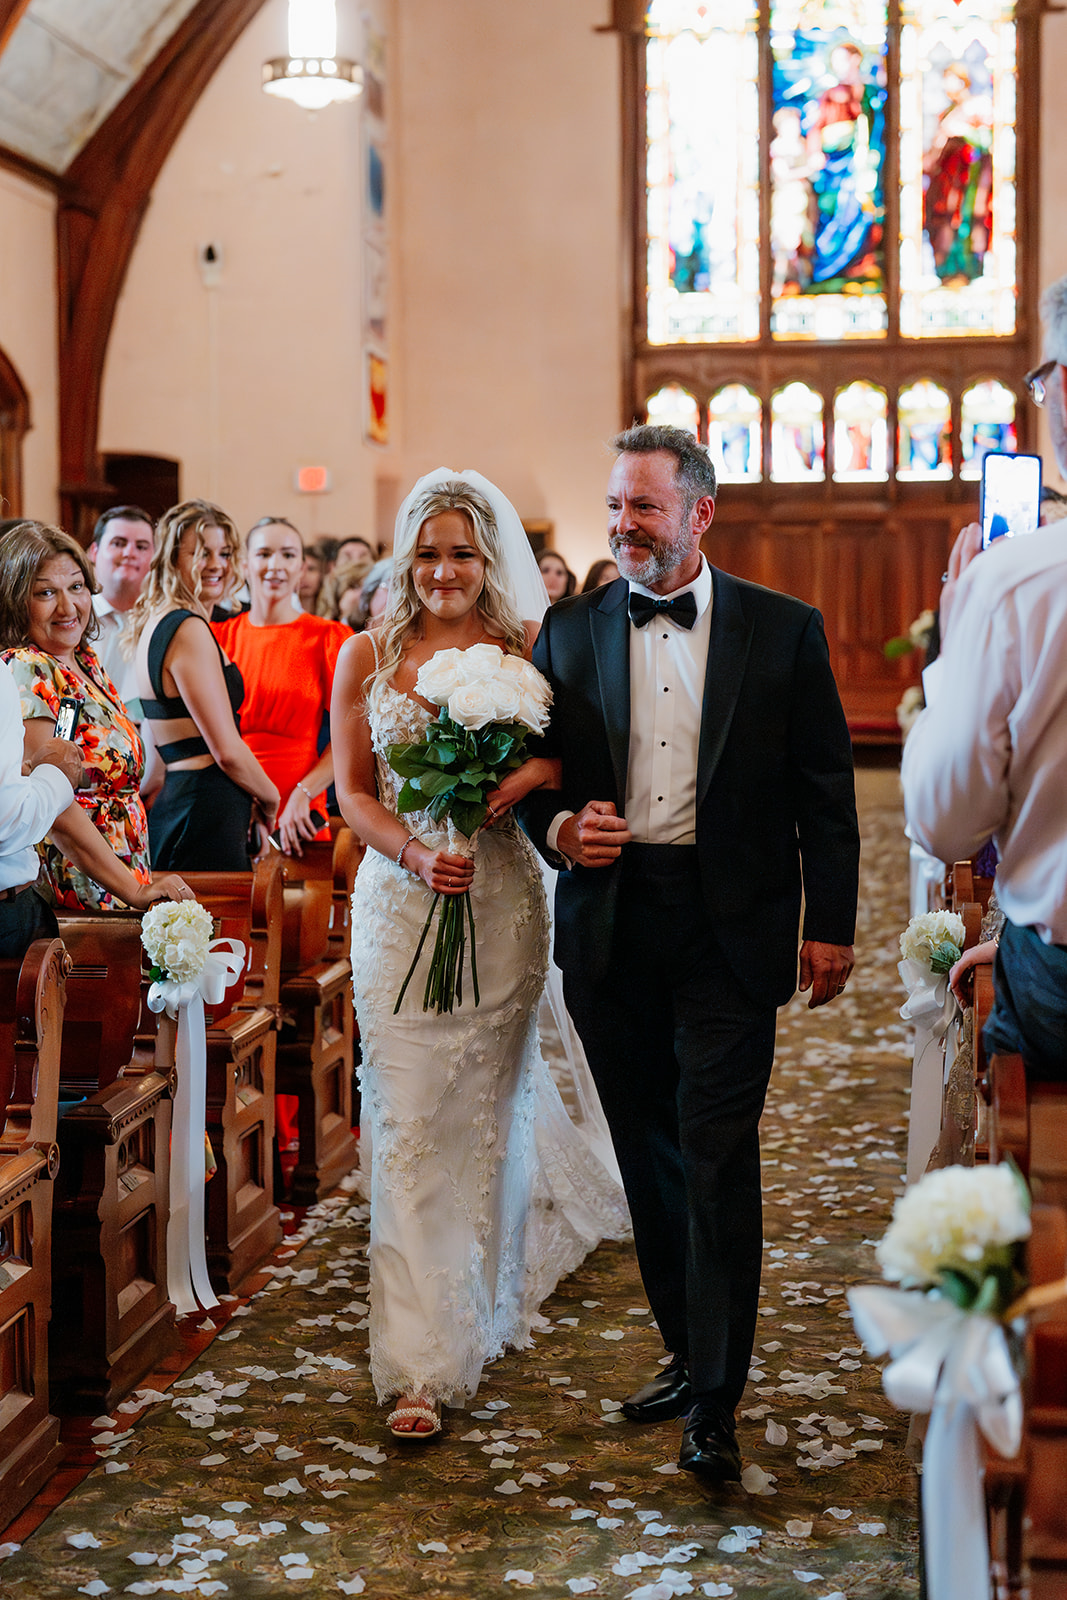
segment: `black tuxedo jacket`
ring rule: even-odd
[[[803,888],[804,938],[846,945],[854,939],[859,847],[850,739],[831,669],[820,614],[807,604],[712,569],[713,606],[698,754],[697,851],[702,890],[724,953],[744,991],[760,1004],[782,1005],[796,988],[798,929]],[[622,578],[600,590],[560,601],[547,611],[532,660],[553,686],[554,701],[545,752],[562,758],[562,792],[534,791],[522,807],[522,820],[536,846],[547,856],[546,830],[561,808],[577,812],[590,800],[611,800],[624,816],[630,721],[628,586]],[[620,869],[612,868],[561,870],[556,893],[555,960],[572,977],[597,983],[607,970]]]

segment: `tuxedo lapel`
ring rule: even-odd
[[[630,718],[629,624],[625,602],[628,592],[628,584],[620,578],[606,590],[598,605],[590,607],[589,618],[603,718],[614,772],[618,807],[621,815],[625,804],[627,776]]]
[[[744,676],[753,626],[744,614],[738,585],[730,575],[712,567],[713,595],[711,630],[707,660],[698,754],[697,807],[702,806],[726,740]]]

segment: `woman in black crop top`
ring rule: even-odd
[[[209,502],[193,500],[171,508],[160,520],[155,556],[134,614],[135,673],[143,717],[150,728],[157,758],[166,769],[161,791],[149,811],[149,833],[154,864],[187,870],[246,870],[260,842],[249,838],[254,823],[267,833],[275,827],[279,792],[240,736],[239,711],[244,690],[239,669],[224,656],[207,623],[213,606],[225,598],[236,584],[237,532],[228,515]]]

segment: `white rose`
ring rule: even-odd
[[[962,950],[965,937],[965,928],[961,917],[955,913],[944,911],[924,913],[912,918],[907,927],[900,937],[900,951],[905,960],[909,959],[928,966],[939,945],[947,942]]]
[[[487,643],[480,643],[469,648],[462,653],[463,664],[461,678],[462,682],[487,681],[501,674],[506,658],[504,653],[498,646]]]
[[[455,648],[438,652],[420,668],[416,681],[416,691],[433,704],[444,705],[453,691],[465,680],[463,665],[465,652]]]
[[[891,1225],[875,1251],[885,1278],[909,1285],[929,1285],[948,1267],[973,1268],[989,1252],[1029,1236],[1030,1220],[1018,1182],[1007,1165],[992,1167],[951,1167],[931,1172],[896,1201]]]
[[[493,708],[491,720],[495,722],[510,723],[518,720],[521,692],[518,681],[512,676],[499,675],[485,684],[492,694]]]
[[[142,918],[141,938],[152,965],[159,967],[169,976],[182,982],[199,977],[205,965],[214,925],[210,914],[199,902],[156,902]]]
[[[448,713],[452,720],[468,730],[479,730],[494,719],[494,697],[491,684],[476,681],[462,684],[450,695],[447,704]]]
[[[519,697],[519,704],[515,720],[534,732],[539,733],[543,732],[548,720],[547,707],[541,700],[524,688]]]

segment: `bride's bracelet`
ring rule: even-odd
[[[394,860],[398,866],[403,866],[403,857],[410,844],[417,841],[417,835],[410,833],[399,850]]]

